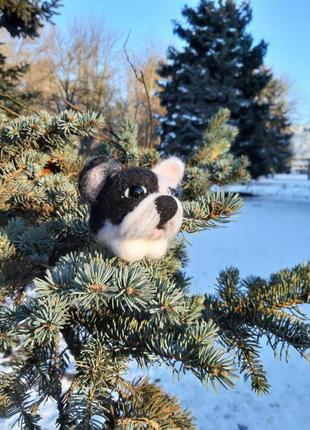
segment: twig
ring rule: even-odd
[[[77,112],[82,112],[82,110],[72,103],[65,99],[63,100],[65,104],[72,108],[74,110],[79,111]]]
[[[153,117],[152,113],[151,102],[149,93],[145,79],[145,76],[143,70],[139,70],[139,73],[130,58],[126,48],[130,35],[131,32],[129,32],[124,44],[123,47],[126,58],[126,59],[132,70],[137,80],[143,85],[145,92],[148,106],[149,120],[149,125],[147,135],[147,146],[150,147],[151,145],[152,138],[153,134]]]
[[[4,93],[0,91],[0,96],[4,97],[10,100],[14,103],[36,114],[38,113],[34,110],[28,107],[28,106],[12,97],[7,94]]]
[[[0,105],[0,109],[2,109],[9,113],[10,114],[14,116],[19,117],[19,115],[14,111],[1,104]]]
[[[110,143],[115,146],[118,150],[126,154],[126,150],[119,144],[115,140],[115,139],[120,140],[119,136],[113,131],[111,127],[110,128],[104,127],[102,133],[98,133],[98,137],[103,139],[105,140],[108,135],[109,140],[109,144]],[[64,103],[66,104],[74,110],[79,112],[83,112],[83,110],[79,108],[74,104],[65,99],[64,98]],[[113,136],[114,140],[110,137]]]

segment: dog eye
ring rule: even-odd
[[[135,185],[128,188],[127,188],[124,194],[125,197],[128,198],[140,198],[146,195],[147,193],[147,188],[141,185]]]
[[[180,197],[182,195],[182,191],[181,187],[174,188],[170,187],[169,186],[169,191],[172,196],[176,197]]]

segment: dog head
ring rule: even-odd
[[[182,181],[184,170],[184,164],[179,158],[171,157],[162,161],[152,169],[137,167],[126,168],[115,161],[103,156],[92,159],[82,170],[79,181],[79,189],[82,197],[91,204],[89,224],[92,232],[99,241],[103,241],[118,254],[115,243],[130,239],[142,239],[153,240],[168,239],[179,231],[182,221],[182,207],[178,199],[176,190]]]

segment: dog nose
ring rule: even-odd
[[[158,224],[158,228],[160,228],[164,226],[176,213],[178,209],[178,206],[176,201],[172,196],[164,195],[156,198],[155,203],[158,212],[160,216],[160,223]]]

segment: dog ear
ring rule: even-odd
[[[168,186],[175,187],[181,183],[184,174],[185,166],[183,162],[178,157],[172,156],[157,164],[152,170],[156,175],[165,177],[166,181],[168,182]]]
[[[80,194],[83,200],[90,202],[94,202],[96,199],[105,182],[107,177],[112,175],[116,173],[121,169],[121,165],[114,160],[106,156],[99,156],[89,160],[84,167],[81,172],[79,177],[78,186]]]

